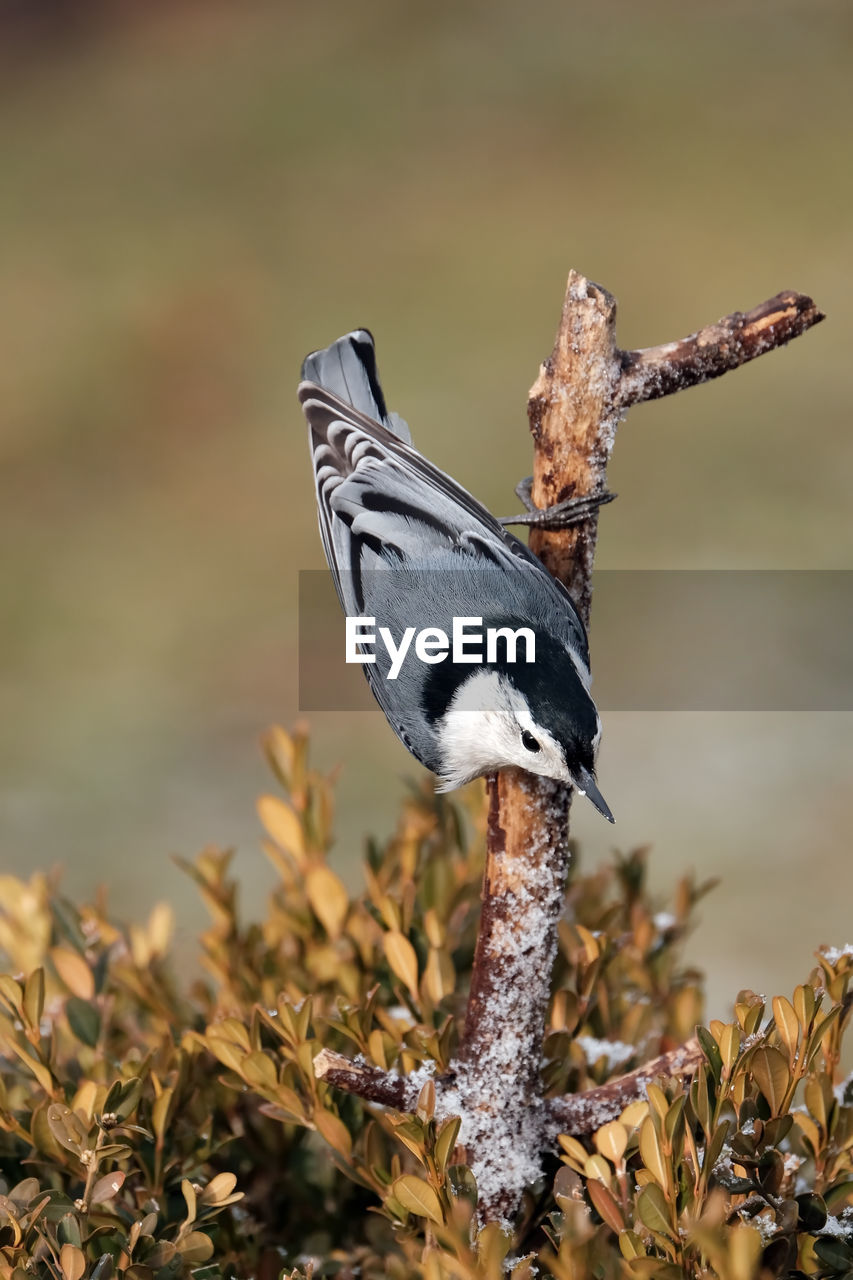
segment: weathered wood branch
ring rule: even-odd
[[[546,1109],[550,1123],[556,1131],[579,1137],[594,1133],[598,1128],[619,1116],[629,1103],[646,1097],[646,1086],[658,1077],[677,1077],[692,1075],[702,1058],[702,1053],[698,1041],[694,1037],[684,1045],[661,1055],[631,1072],[580,1094],[566,1095],[546,1101]]]
[[[658,398],[714,378],[792,340],[826,318],[810,297],[786,290],[745,313],[735,312],[683,339],[656,347],[620,352],[621,371],[617,392],[618,404],[624,408],[639,402]]]
[[[631,1072],[579,1094],[565,1095],[545,1100],[544,1111],[550,1140],[560,1131],[579,1137],[594,1133],[599,1127],[618,1116],[628,1104],[644,1097],[647,1084],[659,1077],[678,1077],[692,1074],[703,1056],[698,1041],[694,1037],[684,1045],[658,1056]],[[315,1077],[366,1101],[404,1112],[414,1110],[420,1089],[406,1077],[382,1070],[372,1065],[353,1061],[328,1049],[323,1049],[314,1058]],[[437,1114],[442,1117],[451,1114],[454,1103],[458,1100],[458,1078],[453,1074],[435,1078]]]
[[[616,302],[607,291],[573,271],[569,276],[557,339],[528,396],[528,414],[534,442],[533,502],[540,508],[605,491],[607,464],[619,421],[632,403],[667,394],[714,377],[792,339],[823,317],[810,299],[786,292],[743,315],[737,313],[679,342],[639,352],[621,352],[615,338]],[[485,1101],[495,1089],[487,1069],[496,1047],[512,1041],[518,1085],[509,1108],[502,1088],[494,1106],[495,1123],[518,1132],[520,1111],[527,1110],[532,1134],[542,1095],[539,1073],[543,1028],[562,904],[560,891],[568,872],[568,819],[572,789],[508,769],[489,782],[490,807],[482,913],[461,1055],[470,1065]],[[566,585],[586,626],[590,618],[592,572],[598,525],[598,510],[581,524],[567,529],[531,528],[530,546],[550,571]],[[481,1207],[486,1216],[511,1216],[522,1194],[509,1173],[503,1189],[490,1188]],[[577,1103],[576,1122],[596,1108]]]
[[[391,1073],[369,1064],[352,1061],[344,1056],[324,1048],[314,1057],[313,1066],[315,1076],[340,1089],[369,1101],[402,1111],[414,1109],[419,1091],[409,1085],[406,1077]]]

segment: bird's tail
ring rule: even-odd
[[[411,443],[411,436],[407,425],[397,414],[388,412],[383,392],[378,377],[374,341],[370,332],[364,328],[347,333],[328,347],[309,354],[303,363],[301,374],[302,381],[312,383],[330,392],[359,412],[382,424],[406,443]]]

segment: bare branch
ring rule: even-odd
[[[357,1063],[328,1049],[323,1049],[315,1056],[313,1064],[315,1076],[344,1091],[358,1096],[366,1100],[405,1111],[414,1108],[417,1100],[417,1091],[410,1086],[406,1078],[367,1064]]]
[[[541,1042],[568,860],[567,843],[571,788],[508,769],[489,781],[490,807],[481,923],[460,1057],[467,1073],[467,1101],[493,1120],[469,1142],[473,1165],[489,1143],[524,1144],[522,1165],[536,1166],[533,1144],[542,1138]],[[529,395],[528,412],[534,443],[533,503],[539,508],[606,491],[606,469],[617,426],[630,405],[706,381],[796,337],[824,317],[809,298],[786,292],[745,314],[737,313],[679,342],[635,352],[620,351],[615,340],[616,300],[605,290],[573,271],[569,276],[557,339]],[[656,1073],[681,1074],[695,1067],[697,1050],[691,1045],[586,1095],[544,1104],[553,1122],[574,1132],[588,1132],[618,1114]],[[588,626],[598,510],[580,525],[565,529],[531,528],[530,545],[552,574],[565,584]],[[507,1164],[506,1176],[491,1177],[481,1190],[480,1211],[484,1218],[512,1217],[522,1194]]]
[[[583,1136],[593,1133],[604,1124],[618,1117],[628,1104],[646,1097],[646,1086],[657,1077],[678,1077],[692,1074],[703,1057],[697,1039],[693,1038],[684,1045],[666,1053],[623,1076],[580,1094],[564,1096],[548,1100],[546,1104],[550,1121],[560,1131],[576,1136]]]
[[[622,372],[619,378],[615,403],[623,409],[640,402],[661,397],[714,378],[790,341],[826,318],[809,296],[786,290],[745,313],[735,312],[685,338],[659,346],[619,353]]]

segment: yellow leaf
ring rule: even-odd
[[[237,1182],[236,1176],[229,1172],[223,1172],[214,1176],[202,1192],[199,1198],[201,1204],[216,1204],[230,1196],[234,1190]]]
[[[598,1130],[594,1136],[594,1142],[600,1154],[608,1159],[614,1166],[620,1164],[626,1148],[628,1139],[628,1132],[623,1124],[618,1121],[612,1121]]]
[[[639,1127],[639,1126],[649,1113],[649,1107],[647,1102],[643,1100],[636,1100],[628,1105],[621,1114],[620,1121],[629,1131]]]
[[[403,1175],[394,1182],[392,1189],[393,1195],[408,1212],[427,1219],[440,1225],[444,1220],[438,1195],[428,1182],[414,1175]]]
[[[452,961],[447,951],[430,947],[425,973],[426,991],[432,1001],[437,1004],[455,988],[455,973]]]
[[[60,1250],[60,1267],[66,1280],[81,1280],[86,1268],[86,1260],[82,1250],[69,1243],[65,1243]]]
[[[44,1006],[45,991],[44,972],[43,968],[39,967],[28,976],[25,984],[23,1005],[26,1021],[31,1028],[39,1030]]]
[[[192,1223],[197,1215],[197,1203],[196,1194],[193,1185],[188,1179],[184,1178],[181,1183],[181,1188],[187,1207],[187,1214],[186,1223]]]
[[[639,1144],[640,1154],[644,1164],[663,1190],[667,1191],[669,1187],[669,1169],[662,1152],[659,1139],[650,1115],[643,1123],[640,1132],[640,1140]]]
[[[601,948],[599,942],[591,932],[582,925],[575,923],[574,928],[584,948],[586,961],[588,964],[592,964],[601,955]]]
[[[330,938],[337,938],[341,933],[349,908],[348,894],[340,878],[327,866],[322,865],[313,867],[308,871],[305,882],[306,893],[312,909]]]
[[[305,864],[305,844],[302,826],[294,810],[285,802],[279,798],[271,795],[263,795],[258,799],[257,806],[258,815],[269,836],[283,849],[291,853],[302,868]]]
[[[278,1075],[276,1064],[268,1054],[262,1051],[254,1051],[244,1058],[241,1065],[241,1073],[248,1083],[261,1090],[276,1091],[278,1084]]]
[[[40,1062],[35,1060],[29,1053],[14,1040],[8,1040],[7,1045],[20,1059],[34,1076],[45,1092],[52,1094],[53,1090],[53,1080],[50,1070]]]
[[[663,1090],[657,1084],[651,1083],[647,1087],[647,1093],[650,1104],[653,1109],[662,1120],[666,1117],[670,1104]]]
[[[723,1027],[718,1040],[719,1047],[724,1069],[729,1073],[737,1058],[740,1048],[740,1032],[736,1024],[732,1023]]]
[[[314,1121],[317,1129],[326,1142],[342,1155],[347,1160],[351,1159],[352,1141],[349,1131],[341,1120],[330,1112],[319,1109],[315,1112]]]
[[[373,1062],[384,1070],[387,1070],[387,1060],[385,1052],[385,1045],[382,1032],[379,1028],[374,1028],[370,1033],[368,1040],[368,1047],[370,1056]]]
[[[174,1093],[173,1087],[167,1085],[153,1103],[151,1112],[152,1126],[158,1143],[162,1143],[169,1113]]]
[[[5,974],[0,974],[0,994],[19,1015],[23,1013],[23,990],[20,985],[9,975]]]
[[[433,1118],[435,1112],[436,1098],[435,1083],[430,1079],[423,1086],[420,1092],[416,1108],[416,1113],[419,1119],[425,1123],[429,1121]]]
[[[271,765],[285,788],[289,789],[292,782],[295,758],[295,745],[289,734],[282,728],[276,725],[271,727],[263,737],[262,744],[264,750]]]
[[[72,1101],[71,1111],[82,1112],[90,1122],[94,1115],[98,1097],[99,1087],[94,1081],[87,1080],[79,1088]]]
[[[167,952],[173,936],[175,924],[174,913],[169,903],[165,902],[156,903],[150,915],[148,923],[148,938],[152,955],[163,955]]]
[[[764,1245],[760,1231],[754,1227],[744,1224],[732,1226],[728,1236],[729,1252],[729,1274],[733,1280],[750,1280],[759,1272],[759,1263]]]
[[[800,1024],[792,1004],[784,997],[773,997],[772,1006],[777,1031],[786,1049],[790,1063],[794,1064],[799,1038]]]
[[[558,1139],[560,1145],[568,1158],[566,1162],[579,1172],[583,1172],[588,1155],[582,1144],[571,1135],[561,1134]]]
[[[584,1176],[589,1180],[599,1180],[604,1183],[608,1183],[612,1175],[612,1172],[608,1163],[602,1155],[589,1155],[584,1162]]]
[[[91,1000],[95,994],[94,976],[91,969],[83,957],[78,953],[62,947],[53,947],[50,953],[53,964],[62,982],[77,997],[84,1000]]]
[[[398,930],[392,930],[384,934],[383,942],[386,957],[393,973],[406,986],[413,997],[417,998],[418,976],[418,969],[416,953],[410,941]]]
[[[184,1263],[203,1263],[211,1257],[214,1251],[214,1246],[210,1237],[203,1232],[192,1231],[178,1243],[177,1248]]]
[[[427,938],[430,944],[433,948],[439,948],[443,946],[446,938],[446,929],[434,909],[430,908],[424,913],[424,927]]]

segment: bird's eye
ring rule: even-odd
[[[522,730],[521,739],[523,745],[528,751],[536,753],[540,751],[540,744],[532,734],[527,730]]]

